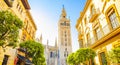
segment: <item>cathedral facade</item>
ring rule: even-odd
[[[47,40],[47,45],[44,45],[44,52],[46,60],[46,65],[58,65],[58,56],[57,55],[58,53],[57,40],[55,40],[55,46],[52,46],[48,45],[48,41]]]
[[[55,39],[55,46],[51,46],[49,45],[49,41],[47,39],[47,44],[45,44],[47,45],[43,44],[44,48],[44,52],[46,63],[46,65],[58,65],[58,52],[57,39]],[[39,39],[38,37],[36,40],[36,41],[42,43],[42,34]]]

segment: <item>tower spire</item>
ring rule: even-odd
[[[63,7],[61,17],[65,17],[64,18],[66,17],[66,12],[63,4]]]

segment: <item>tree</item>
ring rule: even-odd
[[[108,53],[108,57],[112,63],[120,63],[120,46],[115,48],[114,48]]]
[[[20,46],[21,48],[25,48],[27,51],[27,57],[32,57],[33,58],[32,62],[36,65],[45,65],[45,61],[44,52],[44,48],[41,43],[39,43],[34,41],[28,40],[30,41],[27,41],[20,43]]]
[[[6,46],[11,46],[15,47],[17,42],[18,42],[18,39],[19,35],[18,37],[19,33],[19,29],[21,29],[23,25],[23,23],[17,16],[12,14],[11,12],[7,11],[0,11],[0,46],[2,46],[2,48],[6,48]]]
[[[75,54],[75,59],[77,64],[81,63],[85,64],[85,61],[89,61],[91,58],[93,60],[96,55],[96,54],[92,49],[88,48],[81,48],[78,50],[77,51]]]
[[[67,58],[67,63],[72,65],[76,64],[75,61],[75,56],[74,58],[75,54],[76,53],[71,53]]]

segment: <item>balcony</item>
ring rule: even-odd
[[[98,16],[100,14],[100,10],[99,9],[95,9],[94,12],[89,15],[89,19],[90,23],[94,21]]]
[[[5,2],[8,6],[8,7],[12,7],[12,5],[14,0],[4,0]]]
[[[96,42],[89,47],[94,48],[96,47],[102,43],[103,44],[104,43],[108,44],[108,42],[112,42],[115,41],[111,39],[115,39],[116,37],[116,39],[120,37],[120,26],[115,29],[116,30],[108,31],[107,27],[108,28],[107,26],[109,25],[107,25],[103,27],[104,35],[101,39],[94,41]],[[105,34],[105,32],[106,32],[106,33]]]
[[[78,39],[81,40],[83,39],[83,33],[78,33]]]
[[[79,44],[79,47],[81,48],[85,47],[83,45],[83,40],[78,39],[80,40],[78,40]]]
[[[87,42],[86,46],[89,47],[95,42],[95,38],[93,36],[91,39],[90,37],[87,41]]]
[[[87,41],[87,46],[88,48],[91,44],[91,39],[90,37]]]

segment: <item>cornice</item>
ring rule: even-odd
[[[23,4],[25,8],[26,9],[30,9],[30,6],[27,0],[21,0],[21,1]]]
[[[87,1],[82,12],[80,12],[80,16],[78,20],[77,21],[76,28],[77,28],[79,24],[82,20],[82,19],[84,16],[84,15],[86,12],[88,8],[90,3],[91,3],[92,0],[87,0]]]

